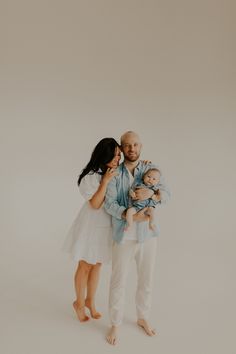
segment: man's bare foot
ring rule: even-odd
[[[142,319],[139,319],[137,322],[138,326],[140,326],[145,331],[147,335],[152,336],[156,335],[156,333],[155,329],[151,328],[149,324],[148,324],[146,320]]]
[[[85,301],[85,305],[89,310],[92,318],[96,319],[100,319],[102,317],[101,313],[97,312],[93,303],[87,299]]]
[[[75,302],[74,300],[73,305],[73,306],[77,315],[77,316],[80,321],[81,322],[85,322],[89,320],[89,318],[85,313],[85,307],[83,306],[79,307],[76,300]]]
[[[117,342],[117,328],[116,326],[112,326],[108,333],[106,337],[108,343],[112,345],[115,345]]]

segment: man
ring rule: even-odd
[[[148,217],[145,213],[145,208],[133,216],[134,220],[133,226],[127,231],[125,231],[126,221],[126,211],[129,207],[128,202],[128,198],[130,188],[133,183],[141,181],[143,173],[154,165],[139,160],[142,145],[139,136],[133,132],[129,131],[121,136],[121,146],[124,156],[124,161],[118,168],[118,175],[111,180],[108,186],[105,201],[105,208],[108,213],[112,215],[113,235],[112,258],[112,271],[110,287],[109,304],[110,317],[112,326],[107,336],[107,341],[113,345],[117,343],[117,338],[118,326],[122,323],[126,280],[130,261],[133,256],[136,260],[138,280],[136,298],[137,324],[149,335],[152,336],[156,334],[154,329],[150,326],[147,319],[151,304],[151,299],[152,277],[155,263],[157,239],[159,233],[159,229],[150,230],[148,226]],[[163,181],[161,176],[160,187],[156,193],[148,189],[141,189],[136,192],[136,198],[142,200],[152,198],[162,204],[169,199],[169,192]]]

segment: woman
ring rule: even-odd
[[[87,165],[83,170],[78,179],[78,185],[81,193],[86,201],[82,207],[70,230],[65,243],[65,249],[69,251],[74,259],[79,263],[75,274],[74,281],[76,295],[76,299],[72,304],[80,321],[83,322],[90,320],[85,311],[86,306],[89,310],[92,318],[99,319],[101,315],[95,308],[95,296],[99,278],[100,269],[102,263],[109,263],[111,256],[111,244],[112,240],[111,233],[111,217],[104,211],[103,204],[108,183],[117,174],[115,170],[119,164],[121,153],[119,145],[114,138],[103,138],[96,146]]]

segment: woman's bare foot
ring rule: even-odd
[[[155,329],[151,328],[149,324],[148,324],[146,320],[142,319],[139,319],[137,322],[138,326],[140,326],[145,331],[147,335],[152,336],[156,335],[156,333]]]
[[[79,307],[76,300],[75,302],[74,300],[73,305],[73,306],[77,315],[77,316],[80,321],[81,322],[85,322],[89,320],[89,318],[85,313],[85,307],[83,306]]]
[[[108,343],[112,345],[115,345],[117,342],[117,327],[113,326],[112,326],[108,333],[106,337]]]
[[[87,299],[85,301],[85,305],[89,310],[92,318],[96,319],[100,319],[102,317],[101,313],[97,312],[93,303]]]

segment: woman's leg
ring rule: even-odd
[[[92,265],[84,261],[80,261],[78,265],[77,271],[76,271],[74,279],[75,288],[76,296],[76,301],[74,301],[73,306],[75,310],[80,321],[83,322],[87,321],[89,318],[85,313],[85,295],[88,279],[89,273],[92,267]]]
[[[89,273],[87,285],[87,296],[85,302],[86,307],[88,307],[93,318],[98,319],[102,316],[101,315],[100,313],[96,311],[95,306],[95,296],[99,280],[100,271],[101,267],[101,263],[97,263],[96,265],[92,266],[92,267]]]

